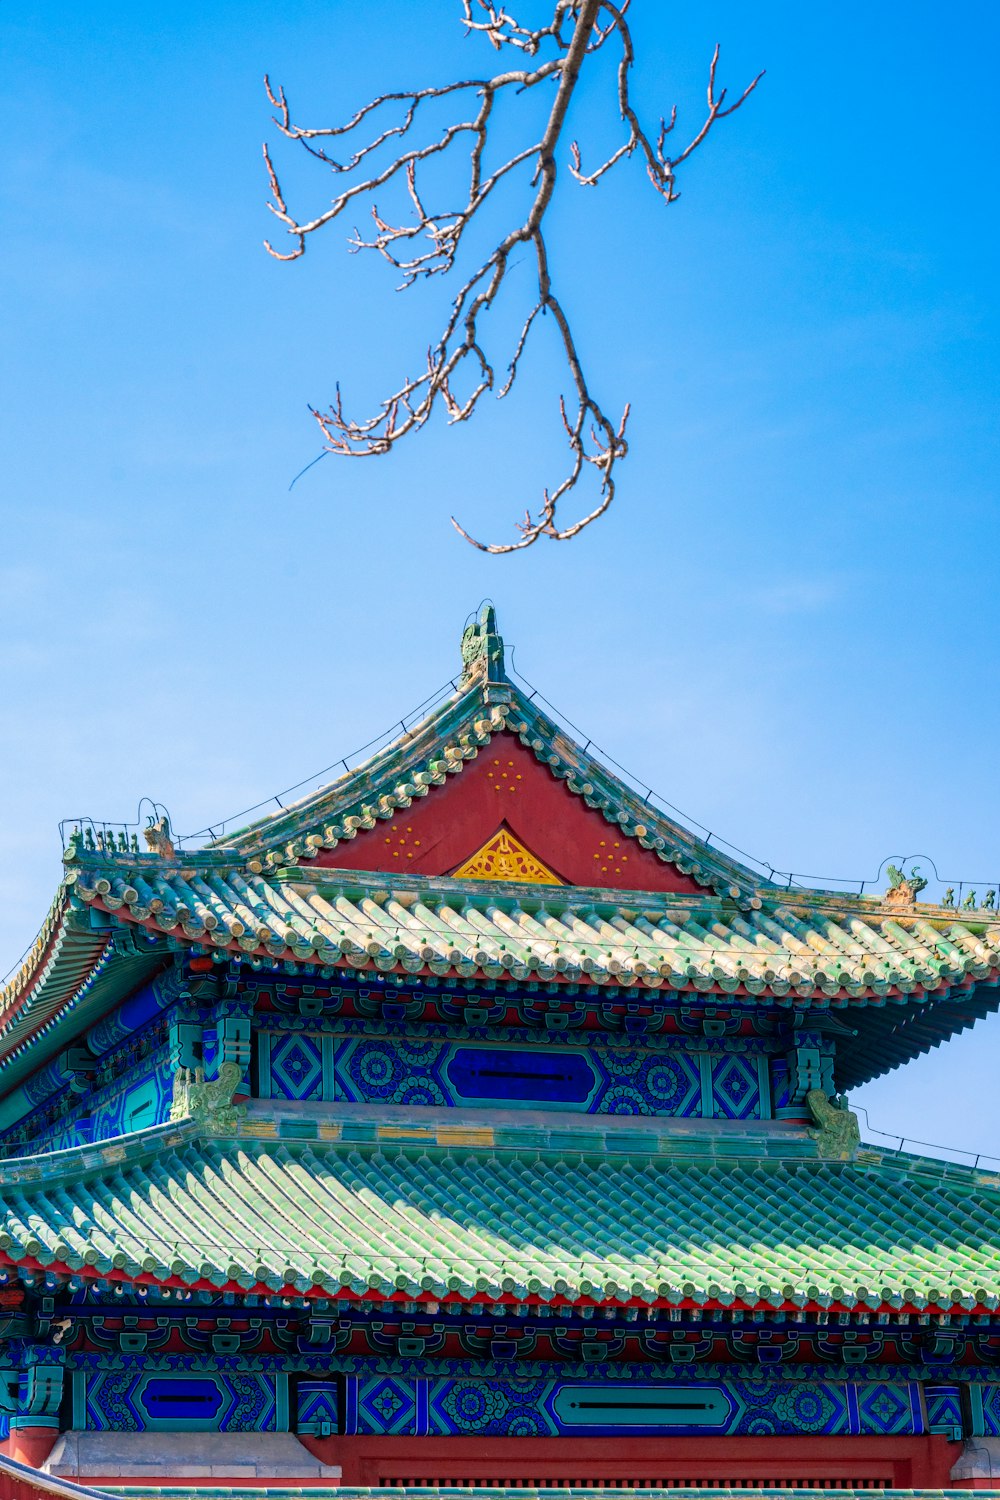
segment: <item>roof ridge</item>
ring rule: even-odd
[[[181,867],[202,862],[211,867],[233,857],[245,858],[254,874],[307,860],[386,821],[458,774],[500,733],[514,733],[537,761],[614,827],[704,887],[752,903],[758,889],[772,890],[771,883],[735,859],[718,851],[640,796],[542,710],[516,684],[473,681],[416,725],[357,767],[294,804],[190,854],[179,850],[172,858]],[[71,842],[66,858],[71,862],[95,853]],[[112,850],[110,857],[116,864],[129,858]],[[404,778],[394,786],[386,785],[396,776]]]

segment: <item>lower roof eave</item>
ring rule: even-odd
[[[346,1105],[322,1133],[318,1122],[249,1117],[221,1131],[187,1120],[92,1146],[0,1163],[0,1247],[4,1264],[25,1274],[160,1288],[164,1293],[225,1292],[305,1305],[316,1299],[454,1306],[478,1305],[712,1309],[992,1317],[1000,1306],[1000,1265],[995,1252],[995,1226],[1000,1216],[1000,1176],[866,1147],[847,1157],[823,1158],[810,1135],[690,1141],[661,1128],[603,1130],[591,1118],[509,1127],[362,1121],[348,1132]]]
[[[272,1304],[305,1306],[318,1301],[378,1307],[388,1304],[421,1305],[430,1311],[500,1306],[514,1308],[665,1312],[725,1312],[732,1316],[762,1312],[819,1318],[840,1315],[907,1319],[913,1316],[995,1318],[997,1309],[984,1303],[901,1303],[895,1298],[890,1301],[755,1299],[701,1297],[596,1297],[499,1292],[428,1292],[415,1288],[388,1291],[375,1288],[359,1291],[345,1285],[333,1289],[316,1283],[306,1288],[290,1283],[278,1286],[263,1282],[193,1280],[177,1275],[159,1277],[150,1273],[131,1274],[123,1270],[102,1271],[90,1265],[79,1270],[58,1262],[42,1263],[29,1256],[16,1261],[0,1251],[0,1266],[72,1281],[190,1293],[199,1291],[259,1299]]]

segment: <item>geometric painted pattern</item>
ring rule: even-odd
[[[32,1135],[26,1144],[9,1152],[20,1155],[65,1149],[87,1142],[105,1140],[164,1122],[168,1118],[172,1094],[172,1076],[165,1052],[159,1060],[147,1059],[143,1067],[132,1070],[132,1082],[123,1087],[121,1080],[89,1096],[69,1096],[70,1111],[55,1124]]]
[[[444,1379],[431,1381],[429,1403],[432,1431],[461,1435],[498,1435],[524,1437],[550,1435],[559,1430],[545,1406],[546,1397],[552,1393],[555,1383],[541,1379],[495,1379],[488,1381]]]
[[[900,1382],[883,1382],[856,1386],[861,1429],[867,1433],[889,1436],[908,1434],[919,1429],[922,1421],[916,1387]]]
[[[293,1032],[285,1035],[275,1035],[272,1041],[270,1059],[272,1091],[290,1100],[302,1100],[321,1095],[323,1076],[322,1054],[319,1039]]]
[[[813,1434],[836,1435],[909,1435],[923,1432],[918,1384],[897,1382],[856,1383],[735,1379],[679,1385],[672,1382],[570,1382],[543,1378],[346,1377],[345,1432],[395,1435],[567,1436],[683,1434],[754,1435]]]
[[[338,1432],[338,1417],[339,1405],[336,1384],[330,1381],[300,1379],[296,1388],[296,1407],[297,1411],[296,1430],[301,1433],[323,1436]]]
[[[928,1431],[942,1434],[954,1440],[960,1439],[962,1435],[962,1417],[960,1395],[957,1386],[936,1386],[928,1384],[924,1387],[927,1412]]]
[[[742,1382],[738,1387],[745,1408],[738,1429],[742,1435],[772,1435],[800,1433],[838,1435],[858,1430],[852,1423],[849,1389],[838,1383],[798,1383],[781,1386],[763,1382]]]
[[[680,1050],[656,1053],[616,1052],[601,1049],[600,1065],[608,1078],[608,1083],[599,1096],[601,1112],[630,1115],[662,1114],[678,1117],[700,1115],[702,1106],[700,1071],[690,1057]]]
[[[734,1053],[712,1059],[712,1090],[715,1114],[720,1117],[736,1119],[759,1118],[761,1113],[760,1084],[755,1059]]]
[[[973,1383],[968,1388],[969,1392],[973,1435],[1000,1436],[1000,1386],[993,1384]]]
[[[345,1403],[345,1432],[354,1433],[364,1432],[391,1435],[418,1435],[426,1430],[426,1421],[419,1420],[418,1401],[422,1412],[426,1410],[426,1382],[400,1379],[395,1377],[379,1376],[363,1380],[348,1378],[347,1399]]]
[[[680,1046],[659,1049],[580,1042],[529,1045],[455,1042],[432,1036],[341,1037],[271,1029],[258,1033],[262,1057],[271,1057],[260,1069],[262,1089],[271,1097],[414,1105],[502,1104],[511,1108],[550,1107],[596,1114],[754,1119],[768,1115],[767,1099],[761,1100],[761,1058],[756,1052],[689,1052]]]
[[[773,1106],[775,1110],[788,1106],[790,1101],[790,1082],[787,1061],[783,1058],[774,1058],[771,1062],[771,1084],[773,1099]]]
[[[105,1139],[162,1122],[168,1117],[172,1090],[172,1078],[165,1058],[158,1067],[150,1070],[142,1081],[115,1094],[101,1102],[91,1115],[91,1139]]]
[[[447,1087],[439,1077],[439,1069],[444,1059],[443,1049],[433,1043],[411,1039],[358,1039],[345,1042],[337,1050],[335,1058],[335,1097],[361,1102],[440,1105],[448,1103]]]
[[[245,1371],[230,1371],[181,1376],[139,1369],[102,1371],[86,1376],[85,1423],[89,1430],[264,1431],[287,1430],[287,1394],[279,1401],[278,1383],[286,1389],[288,1378]]]

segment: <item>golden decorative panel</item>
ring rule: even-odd
[[[453,873],[458,878],[520,881],[539,884],[560,885],[564,883],[523,845],[504,825],[495,835]]]

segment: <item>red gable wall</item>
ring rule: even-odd
[[[546,768],[511,733],[500,733],[463,771],[384,822],[329,851],[322,851],[309,864],[370,871],[408,870],[423,875],[449,875],[488,841],[504,823],[533,854],[569,885],[688,893],[700,890],[696,883],[662,861],[591,808]]]

